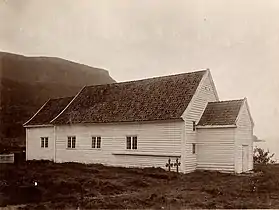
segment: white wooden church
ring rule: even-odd
[[[238,100],[220,101],[211,74],[209,70],[193,72],[134,81],[102,85],[86,86],[74,97],[51,99],[46,102],[29,121],[25,122],[26,136],[27,160],[37,160],[44,159],[63,162],[99,163],[107,165],[130,167],[159,167],[167,169],[166,164],[170,158],[173,164],[178,157],[180,164],[179,171],[186,173],[191,172],[197,169],[214,170],[239,173],[253,169],[253,129],[254,125],[246,98]]]

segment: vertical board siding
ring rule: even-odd
[[[237,131],[235,137],[235,162],[236,172],[241,173],[239,172],[243,172],[242,169],[242,145],[248,145],[248,157],[249,155],[248,162],[248,170],[252,170],[253,168],[253,127],[250,116],[248,110],[248,108],[246,100],[245,101],[240,111],[238,120],[237,121]]]
[[[161,167],[165,169],[169,157],[156,156],[157,155],[166,154],[181,155],[181,150],[180,148],[182,136],[181,124],[183,124],[183,121],[179,121],[175,122],[140,123],[105,124],[89,124],[66,126],[56,126],[56,162],[71,162],[94,163],[99,163],[109,165],[114,165],[128,167]],[[126,135],[138,135],[138,150],[126,150]],[[101,149],[91,149],[91,136],[101,136]],[[67,136],[76,136],[76,149],[67,149]],[[171,157],[173,164],[176,158],[172,158]],[[125,155],[125,153],[132,154],[134,155]],[[148,154],[151,154],[155,156],[149,156]],[[146,154],[145,156],[141,156],[142,154]]]
[[[218,99],[214,91],[214,86],[213,82],[210,78],[209,71],[204,77],[201,82],[193,98],[185,112],[182,117],[185,122],[185,139],[183,143],[185,145],[184,149],[185,155],[182,161],[184,161],[184,173],[195,171],[197,164],[197,154],[199,152],[197,148],[196,154],[192,154],[192,143],[196,143],[198,149],[199,146],[199,142],[197,139],[197,131],[193,131],[193,121],[198,123],[206,107],[208,102],[217,101]]]
[[[49,160],[53,160],[54,158],[54,132],[53,127],[35,127],[33,128],[26,128],[26,133],[27,139],[26,144],[27,150],[26,159],[29,160],[42,160],[40,159]],[[48,148],[41,148],[41,137],[48,137]]]
[[[207,129],[198,129],[198,142],[199,140],[198,148],[198,152],[197,159],[198,163],[197,165],[197,169],[210,170],[215,170],[233,172],[234,170],[234,140],[235,132],[236,128],[209,128]]]

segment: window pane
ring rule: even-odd
[[[126,147],[127,149],[131,149],[131,137],[127,137],[126,142]]]
[[[76,140],[74,136],[72,139],[72,148],[75,148],[76,146]]]
[[[41,148],[44,148],[44,138],[42,136],[41,141]]]
[[[137,149],[137,136],[134,136],[133,139],[133,149]]]
[[[72,138],[68,137],[68,146],[66,147],[71,148],[71,139]]]
[[[196,144],[192,144],[192,153],[195,154],[196,152]]]
[[[48,138],[45,138],[45,148],[48,148]]]
[[[97,137],[97,148],[101,148],[101,137]]]
[[[92,148],[95,148],[96,146],[96,137],[92,137]]]

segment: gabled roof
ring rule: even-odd
[[[53,120],[70,102],[73,98],[74,97],[67,97],[65,98],[51,99],[47,101],[35,115],[28,121],[24,124],[24,126],[35,125],[46,125],[50,124],[51,120]]]
[[[232,125],[236,125],[236,121],[243,103],[245,99],[244,99],[239,100],[222,101],[214,102],[209,102],[198,124],[198,126],[219,126]]]
[[[85,86],[82,90],[74,99],[69,106],[54,119],[55,120],[50,121],[54,124],[87,123],[97,123],[120,122],[147,121],[181,119],[182,114],[186,109],[203,77],[206,71],[199,71],[195,72],[181,74],[134,81],[103,85]]]

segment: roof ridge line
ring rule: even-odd
[[[157,76],[149,78],[140,79],[136,80],[132,80],[120,82],[117,82],[105,84],[89,85],[84,86],[86,87],[91,87],[104,86],[108,85],[123,84],[131,83],[136,82],[144,81],[148,80],[164,78],[168,78],[181,75],[197,73],[205,72],[209,70],[208,67],[207,69],[199,70],[188,72],[181,73],[169,75]]]

